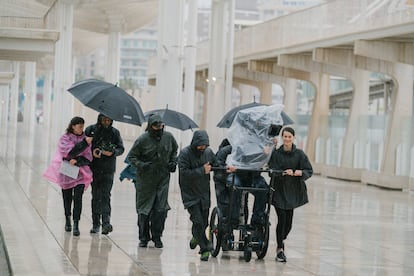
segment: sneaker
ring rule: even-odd
[[[147,247],[148,241],[140,241],[139,243],[139,247]]]
[[[154,243],[155,244],[155,248],[163,248],[163,244],[161,240],[155,240]]]
[[[191,239],[189,245],[191,249],[195,249],[198,244],[197,239],[195,237],[191,237],[193,238]]]
[[[100,228],[99,224],[98,226],[93,225],[93,226],[90,231],[91,234],[94,234],[99,233]]]
[[[209,253],[210,252],[206,251],[202,253],[200,259],[202,261],[208,261],[209,257]]]
[[[283,250],[278,252],[276,257],[276,261],[282,262],[286,262],[286,257]]]
[[[113,231],[113,228],[111,224],[107,224],[102,226],[102,231],[101,233],[105,235],[110,234],[108,233]]]

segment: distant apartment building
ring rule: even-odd
[[[259,10],[261,21],[265,21],[281,16],[286,15],[290,13],[319,4],[327,1],[317,0],[258,0],[257,6],[258,12]],[[247,1],[249,0],[244,0]]]
[[[157,44],[157,33],[156,26],[152,25],[141,29],[129,34],[123,36],[121,40],[120,67],[120,81],[125,88],[131,88],[129,89],[147,87],[147,77],[148,59],[156,54]]]
[[[104,79],[105,73],[106,51],[106,49],[102,48],[97,48],[87,55],[82,57],[77,57],[77,65],[75,79],[77,81],[90,78]]]
[[[120,46],[120,78],[119,80],[120,86],[126,89],[138,89],[147,86],[147,62],[150,57],[155,55],[157,47],[157,35],[156,26],[152,25],[141,29],[121,37]],[[106,57],[106,48],[98,48],[85,57],[79,58],[76,74],[76,79],[79,80],[89,78],[93,78],[104,79],[105,75]]]

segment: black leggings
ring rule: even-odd
[[[73,220],[75,221],[79,221],[80,219],[82,208],[82,199],[85,185],[84,184],[80,184],[72,188],[64,190],[62,188],[62,192],[64,207],[65,216],[70,218],[71,214],[71,210],[72,202],[73,200]]]
[[[292,227],[293,213],[293,209],[286,210],[275,207],[276,212],[278,219],[276,230],[277,244],[277,248],[284,248],[284,244],[283,242],[287,237]]]

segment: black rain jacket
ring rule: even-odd
[[[275,190],[273,193],[273,205],[278,208],[288,210],[293,209],[308,203],[307,186],[306,188],[305,180],[309,178],[313,175],[313,171],[312,166],[304,152],[292,144],[292,151],[285,151],[282,146],[272,151],[271,157],[268,163],[270,169],[274,171],[272,175]],[[282,172],[287,169],[298,170],[302,170],[302,177],[292,176],[282,176]]]
[[[205,174],[203,165],[209,162],[214,167],[218,165],[216,157],[213,151],[208,146],[203,153],[199,151],[195,147],[202,145],[209,145],[209,138],[207,132],[202,130],[195,131],[190,145],[181,150],[178,158],[179,176],[179,183],[181,191],[182,200],[185,208],[187,208],[200,203],[203,209],[208,209],[211,203],[210,196],[210,174]]]
[[[95,125],[88,126],[85,130],[85,136],[93,137],[92,144],[92,151],[96,148],[100,148],[103,150],[112,151],[115,153],[111,156],[106,156],[102,155],[101,158],[93,158],[90,166],[93,171],[96,172],[114,173],[116,168],[116,157],[123,154],[124,150],[123,142],[119,131],[111,125],[107,128],[104,128],[101,124],[102,117],[105,115],[99,113],[97,121]]]
[[[149,117],[147,131],[136,140],[128,155],[128,160],[131,165],[135,167],[137,172],[136,176],[137,198],[136,206],[139,214],[143,214],[148,215],[152,209],[159,211],[165,211],[170,209],[168,202],[168,197],[170,177],[170,173],[175,171],[177,160],[177,154],[178,146],[176,140],[170,132],[164,131],[161,137],[157,137],[151,132],[150,127],[155,121],[160,120],[159,115]]]

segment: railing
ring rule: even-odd
[[[378,30],[390,30],[394,28],[401,28],[401,33],[410,31],[403,28],[411,28],[407,23],[413,24],[414,20],[414,6],[406,4],[406,1],[389,0],[385,1],[337,0],[296,12],[259,24],[244,29],[235,33],[234,42],[234,59],[239,63],[257,57],[265,58],[270,55],[275,56],[279,54],[287,53],[291,50],[300,51],[311,50],[319,41],[336,40],[338,44],[354,40],[355,36],[359,36],[363,33]],[[197,66],[207,66],[209,59],[209,41],[203,41],[197,45]],[[390,35],[397,35],[394,30]]]
[[[364,169],[370,171],[379,172],[384,152],[384,144],[387,127],[387,116],[381,115],[361,116],[359,119],[358,139],[354,142],[352,152],[352,168],[359,169]],[[329,133],[328,137],[318,137],[315,143],[315,162],[320,164],[341,167],[341,157],[343,153],[343,133],[345,132],[347,117],[343,116],[342,120],[344,124],[339,124],[327,126],[326,133]],[[401,134],[398,145],[395,151],[396,163],[394,171],[395,175],[414,177],[414,123],[412,118],[404,118],[401,123]],[[295,143],[298,145],[303,145],[307,138],[305,135],[296,135],[296,139]],[[293,128],[298,129],[304,126],[296,125]],[[306,151],[305,147],[299,147]],[[338,118],[334,121],[341,121]]]

